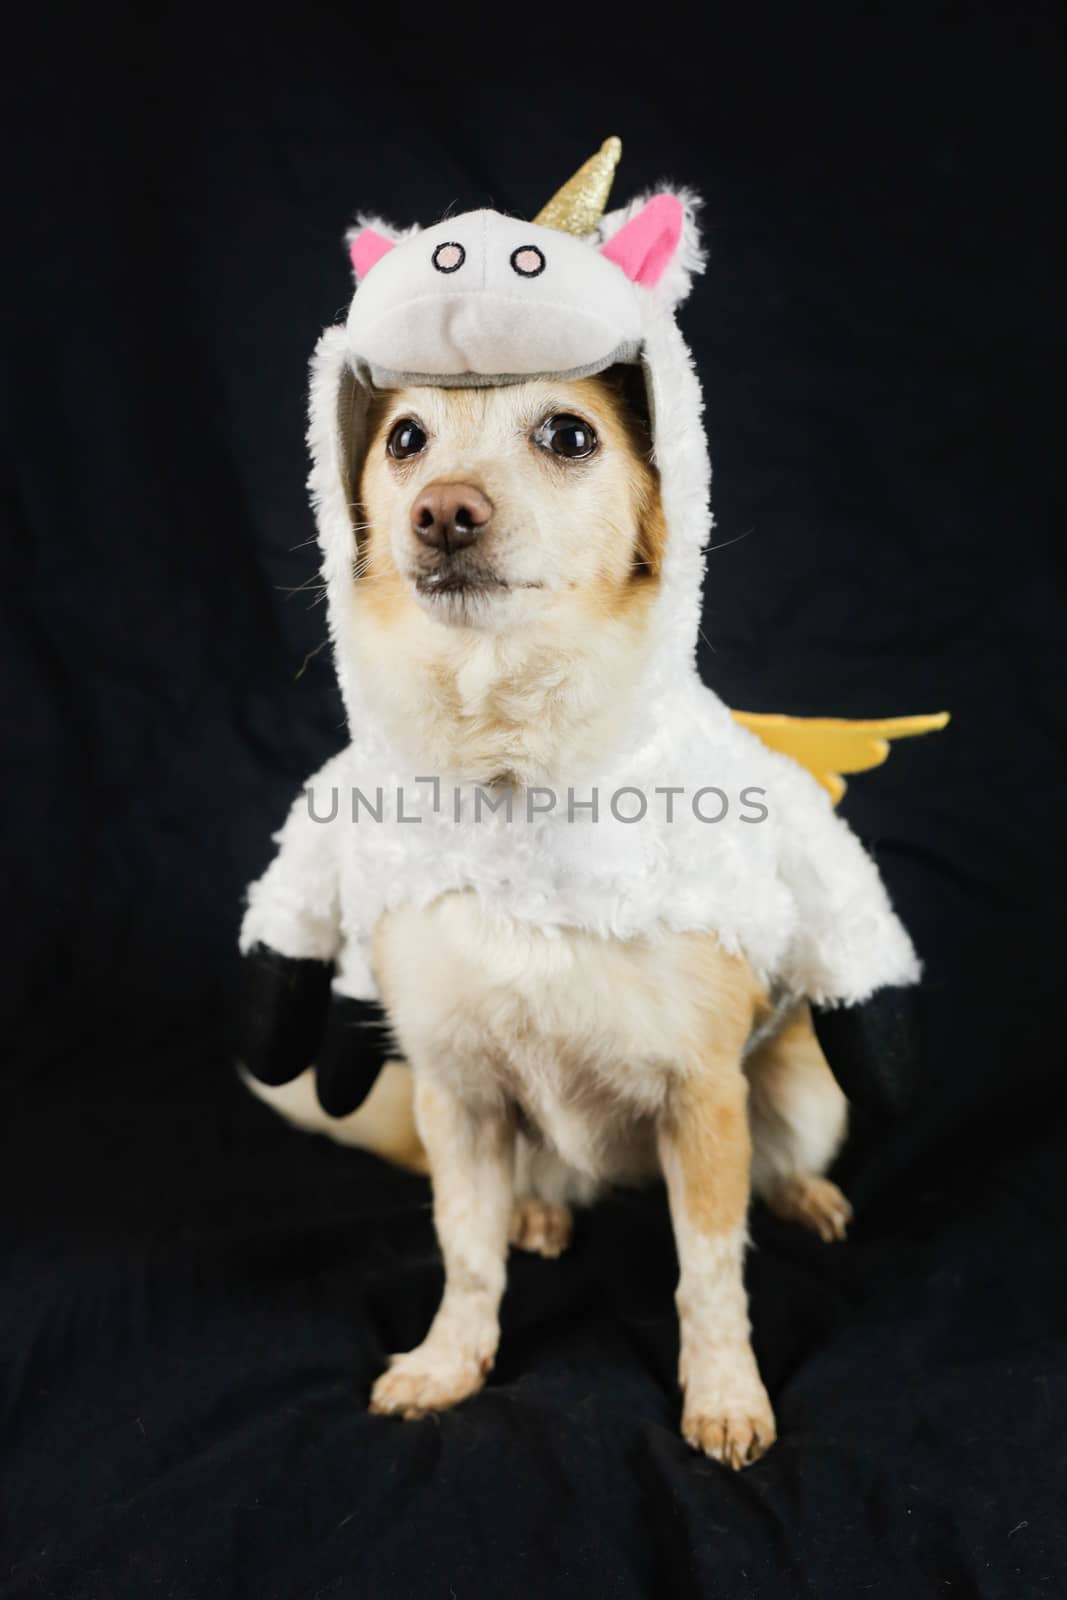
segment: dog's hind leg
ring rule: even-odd
[[[844,1238],[852,1208],[838,1187],[823,1176],[843,1140],[847,1124],[847,1103],[827,1063],[815,1035],[808,1005],[804,1002],[789,1014],[781,1029],[755,1049],[744,1065],[749,1082],[749,1115],[753,1141],[752,1188],[777,1215],[810,1228],[827,1242]]]
[[[368,1097],[356,1111],[338,1119],[326,1114],[316,1096],[314,1069],[310,1068],[290,1083],[280,1087],[268,1087],[241,1070],[242,1081],[255,1096],[301,1131],[322,1134],[338,1143],[364,1149],[421,1174],[428,1170],[426,1156],[415,1125],[411,1067],[403,1060],[387,1060]]]

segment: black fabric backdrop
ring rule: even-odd
[[[1066,1593],[1062,1062],[1064,858],[1062,52],[1058,6],[1012,8],[696,13],[538,7],[497,15],[398,8],[371,39],[356,9],[89,8],[8,16],[7,403],[3,434],[6,775],[1,1349],[4,1473],[0,1598],[528,1596],[1048,1596]],[[610,131],[625,141],[620,197],[667,174],[702,190],[711,260],[684,318],[706,385],[718,525],[707,585],[705,673],[729,702],[745,708],[862,715],[951,708],[954,724],[852,784],[845,814],[870,841],[926,959],[927,1054],[918,1106],[900,1126],[859,1125],[839,1167],[858,1214],[849,1245],[833,1250],[755,1210],[750,1270],[756,1342],[782,1435],[767,1460],[738,1478],[691,1454],[678,1436],[673,1248],[662,1194],[620,1195],[585,1218],[567,1259],[513,1262],[499,1364],[485,1393],[452,1415],[407,1425],[365,1415],[367,1391],[387,1352],[418,1342],[442,1282],[423,1181],[291,1131],[241,1091],[223,1043],[241,899],[298,784],[344,737],[314,576],[302,437],[306,357],[351,292],[339,235],[358,205],[407,221],[487,202],[528,215]]]

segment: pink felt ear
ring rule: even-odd
[[[680,200],[674,195],[664,193],[655,196],[602,247],[602,253],[618,265],[632,281],[646,288],[652,288],[658,283],[675,252],[681,238],[684,219],[684,209]]]
[[[350,242],[349,253],[357,278],[363,279],[379,260],[393,248],[395,242],[385,237],[372,228],[366,226]]]

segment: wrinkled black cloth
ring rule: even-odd
[[[6,17],[5,343],[3,677],[5,695],[4,1100],[0,1128],[0,1600],[357,1600],[374,1597],[974,1597],[1002,1600],[1067,1593],[1063,1458],[1067,1388],[1062,1003],[1064,874],[1064,370],[1060,7],[1013,8],[693,11],[529,11],[522,19],[399,12],[377,43],[361,10],[21,8]],[[449,1416],[408,1424],[366,1415],[367,1392],[388,1356],[423,1337],[442,1287],[425,1180],[286,1127],[236,1079],[230,1045],[242,897],[301,783],[344,739],[317,584],[303,442],[306,357],[351,293],[340,233],[359,205],[405,222],[486,203],[527,216],[612,131],[625,141],[621,199],[669,173],[703,191],[710,263],[683,317],[706,387],[717,523],[706,588],[704,674],[739,709],[863,716],[950,708],[953,724],[851,781],[843,812],[875,854],[927,966],[920,1000],[924,1063],[911,1111],[894,1123],[858,1117],[836,1173],[857,1208],[849,1243],[832,1249],[754,1206],[749,1276],[756,1347],[777,1413],[780,1443],[740,1478],[692,1454],[680,1439],[673,1245],[662,1192],[620,1193],[580,1219],[572,1251],[557,1263],[513,1259],[498,1364],[483,1394]]]
[[[863,1004],[827,1008],[811,1007],[815,1031],[826,1060],[853,1108],[876,1116],[903,1115],[911,1106],[922,1065],[922,1046],[918,1023],[922,998],[917,988],[889,986],[879,991]]]

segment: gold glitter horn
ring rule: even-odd
[[[620,138],[613,136],[605,140],[598,152],[588,159],[578,170],[552,197],[533,220],[546,227],[580,236],[587,235],[595,229],[604,213],[622,148]]]

